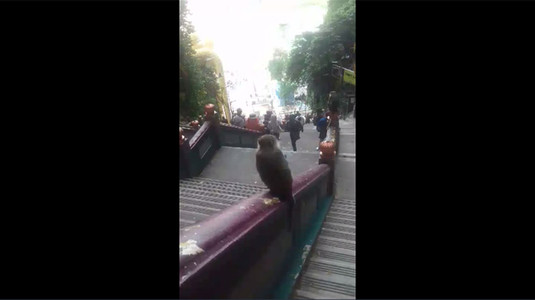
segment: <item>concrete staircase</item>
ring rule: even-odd
[[[203,220],[208,217],[238,202],[239,201],[255,194],[267,191],[267,187],[260,185],[255,185],[231,182],[201,177],[197,177],[180,180],[179,195],[179,216],[180,228],[192,225]]]
[[[256,149],[222,146],[203,170],[199,177],[189,178],[180,180],[179,192],[180,228],[192,225],[238,202],[255,194],[269,191],[261,180],[256,168]],[[294,178],[298,175],[317,165],[319,152],[307,153],[288,151],[283,151],[287,159]]]
[[[356,292],[355,279],[355,251],[356,247],[355,234],[355,200],[335,199],[327,215],[321,231],[313,248],[299,280],[294,289],[293,299],[355,299]]]
[[[355,137],[354,120],[340,122],[340,155],[336,159],[335,177],[336,195],[323,223],[322,228],[310,252],[297,281],[293,286],[292,299],[355,299],[356,293],[355,279],[356,275],[355,257],[356,242],[355,233],[356,229],[355,202]],[[193,225],[250,196],[268,191],[260,179],[255,164],[255,148],[247,148],[222,146],[205,167],[199,177],[180,180],[179,204],[180,208],[180,228]],[[282,133],[280,143],[294,177],[317,165],[320,152],[315,151],[318,142],[317,133],[313,127],[307,126],[298,145],[298,152],[291,151],[288,133]]]
[[[298,280],[294,288],[292,299],[355,299],[356,293],[355,281],[356,275],[356,226],[355,197],[356,193],[355,176],[356,161],[355,156],[355,131],[354,119],[340,120],[340,128],[339,153],[336,159],[335,177],[336,185],[336,195],[323,223],[322,228]]]

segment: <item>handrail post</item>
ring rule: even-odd
[[[327,164],[330,168],[328,183],[328,194],[333,196],[334,192],[334,184],[335,184],[334,180],[335,160],[334,160],[336,153],[335,147],[336,139],[335,142],[331,141],[325,141],[320,143],[320,153],[319,164]]]

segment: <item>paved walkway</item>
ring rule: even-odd
[[[356,162],[355,153],[356,151],[355,118],[348,118],[345,121],[340,119],[340,137],[339,152],[336,161],[335,179],[336,181],[336,198],[355,200]]]
[[[297,148],[297,152],[311,153],[312,152],[317,153],[319,159],[319,152],[315,150],[319,145],[319,132],[317,132],[316,127],[312,123],[304,125],[304,132],[300,132],[300,139],[296,143]],[[280,136],[280,146],[282,150],[293,151],[291,143],[290,136],[289,132],[282,132]]]
[[[220,180],[248,184],[263,185],[256,169],[256,159],[255,157],[256,149],[227,147],[223,147],[218,150],[213,158],[203,171],[200,176]],[[355,123],[353,117],[346,120],[340,120],[340,139],[339,152],[336,160],[336,174],[335,178],[337,186],[336,197],[355,200]],[[288,132],[281,133],[280,140],[280,145],[283,152],[285,154],[294,178],[301,173],[317,165],[319,157],[319,151],[315,150],[319,143],[319,134],[316,130],[314,124],[305,124],[303,133],[301,133],[301,138],[297,142],[298,152],[292,150],[291,143]]]
[[[213,158],[203,171],[200,176],[220,180],[243,183],[248,184],[263,185],[256,169],[256,159],[255,157],[256,149],[246,148],[223,147],[218,150]],[[279,142],[281,149],[285,155],[294,178],[303,172],[317,165],[319,158],[319,151],[315,151],[319,144],[319,135],[314,125],[312,123],[304,125],[304,132],[300,133],[300,138],[297,142],[297,152],[293,151],[288,131],[281,133]]]
[[[356,259],[355,252],[356,246],[355,185],[355,123],[353,118],[349,118],[344,121],[340,119],[340,139],[339,151],[336,161],[335,176],[336,186],[335,197],[323,224],[319,235],[308,259],[307,264],[303,270],[299,280],[295,286],[293,299],[355,299],[356,291],[355,281],[356,271]]]
[[[215,155],[203,171],[200,176],[219,180],[249,184],[260,185],[264,185],[256,169],[256,149],[246,148],[223,147],[217,151]],[[283,150],[294,178],[301,173],[317,165],[319,158],[319,152],[296,152]]]

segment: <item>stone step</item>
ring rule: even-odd
[[[179,207],[181,211],[183,210],[187,212],[193,212],[208,215],[212,215],[220,211],[220,209],[207,208],[207,207],[200,206],[188,204],[185,204],[179,203]]]
[[[298,289],[295,291],[295,295],[293,299],[356,299],[353,297],[337,293],[333,293],[309,287],[306,290]]]
[[[179,222],[179,228],[182,228],[193,225],[195,222],[193,221],[182,219],[180,217]]]
[[[338,197],[334,200],[337,201],[343,201],[356,202],[356,200],[354,199],[342,198],[338,198]]]
[[[323,271],[315,271],[307,270],[307,272],[303,275],[303,279],[307,279],[307,278],[311,279],[320,280],[337,285],[342,285],[351,287],[354,289],[356,286],[355,277],[341,275]]]
[[[347,205],[354,206],[356,205],[356,201],[354,200],[342,199],[336,198],[333,200],[333,204],[336,203],[343,205]]]
[[[179,216],[181,219],[196,223],[200,221],[205,219],[205,218],[210,215],[204,213],[189,211],[184,210],[180,210],[179,212]]]
[[[355,158],[356,156],[356,154],[354,153],[339,153],[337,154],[339,158],[340,157]]]
[[[257,185],[251,184],[241,183],[226,181],[215,179],[203,177],[196,177],[192,178],[182,179],[185,181],[200,182],[204,182],[214,184],[228,185],[244,187],[248,187],[252,189],[268,189],[262,184]]]
[[[339,208],[335,206],[336,207],[331,207],[329,211],[329,215],[330,213],[341,214],[346,215],[348,217],[353,216],[354,218],[355,214],[355,211],[353,210],[348,210],[343,208]]]
[[[356,238],[354,233],[347,233],[334,230],[326,229],[327,228],[322,228],[320,235],[322,237],[331,237],[348,240],[349,241],[355,241]]]
[[[236,183],[236,182],[232,183],[216,182],[208,180],[204,180],[196,179],[188,178],[190,179],[185,179],[180,182],[182,184],[193,184],[199,186],[208,187],[221,188],[240,189],[245,190],[260,191],[268,189],[264,186],[259,186],[247,184]]]
[[[219,198],[228,200],[233,201],[238,201],[244,199],[245,199],[249,196],[227,194],[222,192],[221,192],[209,190],[200,190],[188,188],[185,188],[181,187],[181,191],[179,193],[179,199],[181,195],[189,196],[204,197]]]
[[[317,245],[323,244],[323,245],[336,247],[353,251],[357,250],[356,249],[356,243],[354,242],[341,239],[331,238],[323,236],[319,236],[317,240]]]
[[[331,212],[328,212],[327,216],[325,217],[331,217],[335,218],[344,219],[355,221],[356,219],[356,215],[354,214],[343,214]]]
[[[246,198],[257,193],[257,191],[244,188],[245,189],[238,189],[229,187],[213,186],[206,186],[193,183],[180,183],[180,191],[209,191],[213,193],[219,194],[232,195],[241,197]]]
[[[327,240],[335,242],[339,242],[351,244],[355,245],[357,243],[353,240],[346,240],[348,239],[334,237],[324,236],[319,235],[318,238],[318,239]]]
[[[179,224],[181,228],[197,223],[220,211],[229,207],[253,195],[267,191],[266,187],[262,186],[232,182],[200,177],[184,179],[179,181],[179,196],[180,220]]]
[[[329,266],[330,265],[334,267],[339,268],[341,267],[355,270],[356,268],[355,264],[353,264],[336,260],[329,259],[315,256],[311,256],[309,260],[311,262],[321,263],[325,265],[325,266]]]
[[[332,274],[328,274],[327,272],[308,272],[302,275],[299,289],[319,294],[331,293],[344,295],[350,297],[354,297],[356,294],[355,279],[351,277]],[[331,299],[341,299],[336,297]]]
[[[334,200],[331,206],[336,206],[342,208],[346,207],[347,208],[350,210],[355,211],[356,209],[356,204],[353,203],[353,204],[341,202]]]
[[[353,251],[339,248],[335,249],[331,248],[330,249],[336,251],[323,250],[323,248],[319,249],[316,247],[313,251],[312,255],[313,254],[317,257],[347,263],[355,264],[356,260],[355,252]]]
[[[334,273],[346,276],[353,277],[353,279],[356,275],[356,270],[354,265],[350,266],[341,263],[336,261],[328,260],[321,260],[323,261],[314,260],[311,258],[308,263],[307,270],[325,271],[329,273]],[[339,263],[341,264],[335,264]]]
[[[331,253],[330,252],[347,256],[353,257],[352,261],[354,262],[355,261],[354,257],[356,256],[356,252],[353,250],[339,247],[331,245],[321,244],[316,244],[314,248],[315,250],[313,251],[319,252],[318,256],[321,257],[327,257],[322,255],[322,253],[327,252]]]
[[[351,214],[355,214],[356,208],[353,204],[353,206],[347,205],[342,205],[338,204],[335,202],[333,202],[331,206],[331,209],[338,209],[346,211]]]
[[[343,219],[338,218],[326,217],[325,220],[325,222],[333,223],[338,224],[343,224],[349,226],[355,226],[356,222],[355,220]]]
[[[353,225],[348,225],[344,224],[336,223],[325,221],[322,226],[324,228],[338,231],[343,232],[356,234],[356,227]]]
[[[208,181],[204,180],[193,179],[189,179],[181,180],[180,183],[181,186],[196,186],[203,189],[220,189],[227,190],[244,191],[248,193],[250,192],[254,193],[258,193],[263,191],[267,191],[267,187],[261,187],[252,185],[236,183],[225,183]]]
[[[199,198],[201,199],[194,199],[186,197],[181,197],[180,202],[182,204],[194,205],[202,207],[211,208],[219,210],[221,210],[231,206],[232,205],[219,203],[212,201],[208,201],[205,199]]]
[[[206,196],[205,195],[201,196],[194,193],[181,193],[180,196],[180,202],[184,199],[190,199],[206,201],[217,203],[224,205],[230,206],[235,204],[246,198],[240,198],[232,199],[220,197]]]

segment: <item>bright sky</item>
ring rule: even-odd
[[[313,31],[323,22],[323,18],[326,11],[327,0],[192,0],[188,0],[188,6],[191,14],[190,18],[201,41],[210,40],[214,41],[214,51],[220,56],[225,70],[241,71],[256,77],[266,77],[264,73],[275,48],[282,48],[289,49],[294,36],[305,31]],[[288,24],[286,38],[282,37],[279,28],[279,24]]]
[[[258,89],[267,85],[274,98],[275,82],[271,80],[270,74],[267,67],[275,49],[279,48],[289,51],[295,36],[306,31],[315,31],[322,22],[327,9],[327,0],[188,0],[188,6],[190,13],[189,17],[201,42],[208,40],[213,42],[214,50],[221,59],[225,72],[231,72],[240,78],[247,78],[247,82],[240,81],[234,90],[227,90],[232,107],[241,107],[246,114],[255,110],[248,102],[256,100],[249,97],[252,92],[253,83],[260,95],[264,93]],[[285,24],[285,30],[281,30],[281,24]]]

